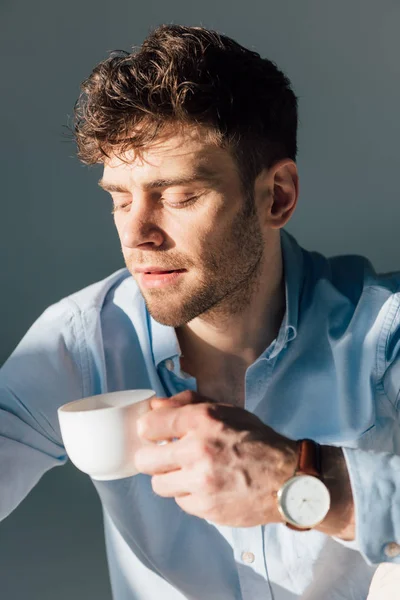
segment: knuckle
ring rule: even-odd
[[[206,403],[202,403],[198,405],[197,405],[196,409],[199,421],[200,420],[209,420],[210,418],[210,409],[208,404]]]
[[[199,468],[199,473],[198,480],[200,489],[208,491],[216,489],[217,485],[217,480],[215,472],[213,463],[210,459],[206,458],[202,462]]]
[[[215,419],[215,408],[211,405],[207,403],[203,403],[198,405],[196,410],[198,423],[202,426],[209,427],[214,426],[217,422]]]
[[[211,460],[213,455],[212,448],[207,440],[201,438],[195,440],[194,444],[195,448],[195,452],[196,458],[204,463],[210,463],[211,467]]]
[[[209,491],[213,489],[214,485],[214,480],[213,476],[209,473],[205,471],[199,475],[198,480],[199,488],[204,491]]]
[[[185,405],[180,407],[179,412],[180,412],[179,417],[183,419],[187,426],[193,428],[197,426],[196,417],[197,413],[196,412],[196,408],[193,404],[187,403]]]

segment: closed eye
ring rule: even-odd
[[[164,203],[165,202],[170,206],[174,208],[183,208],[191,205],[195,203],[199,197],[200,196],[193,196],[191,197],[186,199],[179,202],[172,202],[169,200],[164,199]]]
[[[195,196],[192,196],[178,202],[174,202],[165,198],[158,199],[163,203],[164,203],[173,208],[179,209],[188,207],[192,205],[197,201],[200,196],[199,195]],[[118,211],[122,210],[123,211],[128,208],[131,204],[132,200],[130,198],[125,202],[115,203],[112,209],[112,214],[114,214]]]
[[[112,207],[111,214],[115,214],[118,211],[123,210],[129,206],[130,204],[130,202],[126,204],[123,204],[115,205]]]
[[[111,213],[114,214],[119,210],[123,210],[130,206],[132,202],[132,198],[130,194],[114,194],[113,197],[113,205]],[[118,197],[119,201],[116,201]]]

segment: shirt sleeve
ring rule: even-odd
[[[0,371],[0,520],[4,519],[23,499],[40,479],[44,473],[53,467],[66,463],[67,457],[62,443],[57,414],[57,408],[67,402],[83,397],[85,391],[82,373],[83,341],[76,310],[71,302],[64,300],[46,310],[30,329]]]
[[[400,419],[399,415],[400,387],[400,360],[398,357],[386,371],[377,392],[381,402],[385,400],[387,407],[385,413],[378,416],[380,433],[376,444],[377,451],[369,451],[351,448],[343,448],[344,455],[349,473],[355,506],[356,528],[355,541],[349,542],[337,541],[361,552],[370,564],[386,562],[400,564]],[[392,447],[390,452],[378,452],[388,446]]]

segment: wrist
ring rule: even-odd
[[[340,448],[328,446],[321,446],[310,440],[300,440],[298,444],[298,463],[294,473],[283,483],[277,494],[277,507],[283,521],[288,527],[298,530],[308,530],[313,528],[328,535],[350,541],[355,538],[354,513],[354,506],[349,475],[343,453]]]
[[[315,528],[319,531],[328,535],[340,538],[346,541],[350,541],[354,539],[355,535],[355,523],[354,504],[350,480],[343,452],[340,448],[329,446],[321,446],[321,464],[323,477],[323,481],[328,488],[331,498],[331,503],[329,511],[324,520]]]

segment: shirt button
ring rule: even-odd
[[[174,369],[174,363],[172,359],[168,359],[165,361],[165,365],[166,367],[169,371],[173,371]]]
[[[400,555],[400,545],[394,542],[390,542],[392,543],[389,543],[385,546],[384,551],[385,555],[389,558],[394,558]]]
[[[242,557],[242,561],[248,564],[250,564],[254,562],[255,558],[254,554],[251,552],[242,552],[241,559]]]

